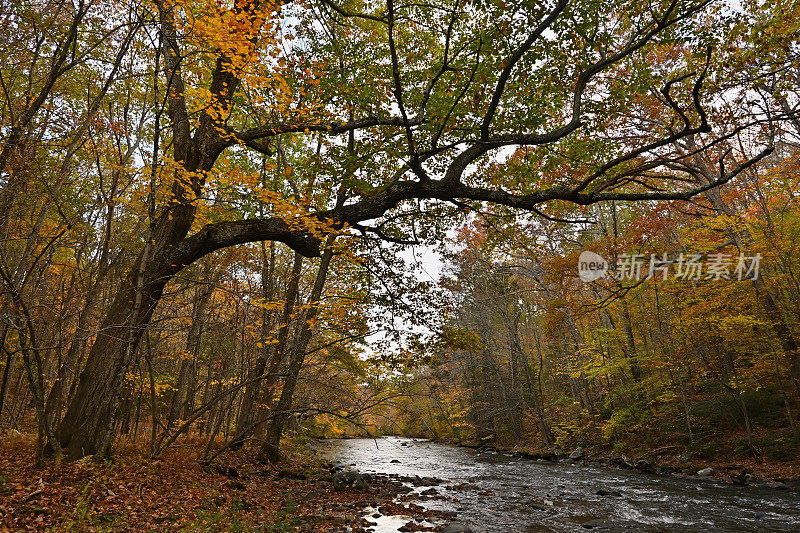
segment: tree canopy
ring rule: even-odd
[[[718,188],[766,163],[796,124],[796,16],[791,3],[730,5],[710,0],[508,2],[497,0],[431,2],[158,0],[124,3],[93,0],[11,1],[2,14],[0,213],[4,367],[0,416],[16,369],[26,380],[35,409],[42,453],[107,456],[119,431],[130,422],[133,393],[145,386],[132,375],[148,367],[154,454],[202,418],[214,435],[224,426],[233,432],[230,446],[238,446],[254,432],[266,435],[265,457],[275,460],[281,432],[289,421],[298,375],[319,350],[351,370],[362,362],[350,342],[368,335],[370,306],[399,310],[419,320],[421,314],[396,294],[416,287],[396,267],[402,263],[386,245],[438,244],[458,225],[476,217],[563,222],[597,219],[597,210],[617,201],[648,211],[663,203],[707,197],[716,210],[726,210]],[[244,333],[228,340],[235,359],[208,354],[204,399],[197,401],[204,324],[219,301],[219,285],[238,295],[241,309],[226,318]],[[799,377],[797,347],[775,301],[762,304]],[[173,374],[169,407],[158,405],[159,376],[152,364],[160,342],[172,347],[164,372]],[[159,322],[182,321],[169,313],[188,305],[186,339],[179,351]],[[366,390],[350,390],[351,405],[370,405]],[[753,239],[735,231],[731,236],[743,245]],[[516,245],[530,228],[516,228]]]

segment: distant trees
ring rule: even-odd
[[[602,203],[583,213],[559,211],[558,217],[590,216],[595,223],[562,224],[539,220],[517,221],[489,215],[462,228],[450,259],[450,273],[443,283],[444,299],[452,303],[441,339],[432,349],[440,361],[433,372],[416,375],[419,386],[466,398],[466,415],[454,409],[450,420],[467,422],[457,431],[438,421],[439,436],[545,447],[585,442],[684,447],[693,453],[704,454],[718,450],[783,458],[800,444],[797,422],[800,404],[794,381],[796,352],[791,344],[798,334],[794,274],[797,268],[795,249],[797,147],[785,141],[780,150],[737,182],[712,191],[689,204],[675,203],[653,208]],[[620,265],[636,253],[642,267],[638,276],[604,277],[587,284],[578,279],[578,254],[587,248]],[[680,277],[681,255],[702,254],[704,269],[695,275]],[[740,258],[760,257],[758,276],[738,271]],[[660,269],[648,280],[650,261],[669,258],[666,278]],[[422,407],[424,399],[404,403],[408,410],[436,422]],[[716,253],[727,265],[720,278],[708,268]],[[430,434],[417,422],[415,431]]]

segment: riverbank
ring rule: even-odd
[[[475,442],[455,442],[444,439],[433,442],[477,449],[488,449],[503,453],[513,454],[529,459],[556,462],[568,461],[572,463],[630,470],[659,475],[667,475],[684,479],[708,480],[712,479],[734,485],[765,487],[781,490],[791,490],[800,492],[800,457],[783,460],[777,460],[764,457],[693,458],[677,452],[678,448],[673,446],[659,449],[640,448],[629,454],[620,454],[605,446],[578,446],[564,450],[560,449],[545,449],[538,447],[519,445],[495,445],[489,446]]]
[[[196,450],[204,448],[201,442],[186,441],[157,460],[146,459],[146,446],[121,446],[113,462],[96,463],[87,459],[70,463],[48,463],[39,468],[33,466],[35,440],[32,435],[0,436],[0,532],[21,531],[233,531],[250,532],[318,531],[343,532],[349,525],[357,531],[365,525],[361,516],[363,508],[392,505],[401,484],[386,477],[376,477],[367,490],[333,490],[327,466],[300,446],[287,448],[284,460],[277,465],[266,465],[252,461],[247,451],[228,453],[209,470],[198,464]]]

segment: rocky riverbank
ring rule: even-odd
[[[650,474],[670,476],[688,480],[709,481],[713,480],[741,486],[766,487],[778,490],[800,491],[800,465],[797,460],[783,462],[760,460],[753,458],[741,458],[736,461],[708,460],[694,460],[678,455],[658,456],[645,452],[643,457],[634,457],[610,452],[603,448],[584,448],[580,446],[570,450],[535,451],[511,446],[488,446],[471,443],[454,443],[446,441],[442,444],[450,444],[478,450],[489,450],[533,460],[555,462],[569,462],[575,464],[590,465],[636,471]]]

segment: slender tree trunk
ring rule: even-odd
[[[622,311],[623,322],[623,326],[626,342],[626,349],[628,362],[632,377],[636,383],[641,382],[643,376],[639,362],[635,340],[632,327],[632,322],[627,302],[623,297],[620,302]]]
[[[789,363],[791,377],[794,383],[798,397],[800,397],[800,351],[796,340],[776,300],[773,296],[764,280],[764,273],[760,272],[758,277],[752,280],[755,289],[762,307],[773,331],[780,343],[783,351]],[[752,249],[754,238],[746,227],[742,228],[728,227],[726,232],[740,250],[745,253]],[[712,189],[706,192],[706,196],[711,202],[715,209],[727,216],[740,218],[739,213],[723,199],[719,189]],[[695,158],[696,168],[696,177],[700,182],[711,183],[715,175],[703,157],[699,155]],[[689,145],[694,148],[694,143]]]
[[[11,367],[13,363],[13,355],[11,351],[6,351],[5,346],[5,342],[8,328],[7,324],[3,323],[0,326],[0,350],[6,352],[6,359],[3,372],[2,383],[0,383],[0,420],[2,420],[2,416],[5,406],[11,379],[12,379],[11,371]]]
[[[519,313],[515,311],[515,316],[511,319],[507,319],[508,331],[510,348],[509,352],[510,374],[510,387],[511,402],[510,406],[513,430],[515,438],[519,438],[522,434],[523,418],[523,408],[521,398],[524,394],[520,377],[520,361],[524,360],[524,353],[519,336],[519,322],[520,318]],[[527,362],[523,362],[523,366],[527,367]]]
[[[553,440],[552,433],[545,419],[542,407],[542,403],[543,399],[537,393],[537,389],[534,378],[531,372],[529,361],[525,360],[523,367],[526,379],[528,401],[528,405],[533,408],[536,413],[539,430],[545,445],[549,446]],[[537,337],[537,351],[539,350],[538,335]]]
[[[301,331],[290,352],[290,361],[280,398],[272,410],[272,416],[261,452],[261,456],[273,463],[279,460],[280,439],[285,425],[291,414],[292,401],[300,370],[304,361],[307,348],[313,333],[313,323],[319,311],[320,301],[333,253],[332,244],[335,237],[331,236],[327,240],[325,249],[322,255],[312,291],[309,300],[310,307],[302,314]]]
[[[209,281],[196,290],[195,301],[192,317],[192,322],[187,337],[185,351],[182,358],[176,385],[176,390],[171,402],[167,425],[167,429],[171,428],[186,410],[186,399],[188,395],[189,381],[192,366],[198,357],[206,312],[215,288],[217,276],[204,276]]]
[[[273,311],[265,308],[262,312],[261,339],[261,346],[258,351],[256,362],[248,372],[246,378],[248,382],[245,388],[236,425],[237,433],[234,441],[230,447],[235,450],[242,446],[247,435],[253,430],[256,414],[259,410],[256,404],[261,395],[263,380],[255,379],[265,375],[270,356],[274,352],[267,340],[272,333],[274,326]],[[272,302],[275,297],[275,243],[270,243],[269,255],[263,252],[262,261],[262,273],[261,277],[263,297],[267,303]]]

